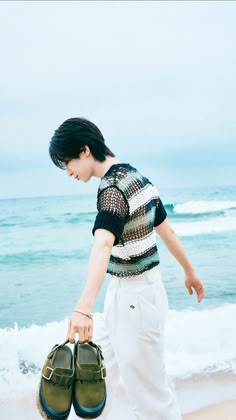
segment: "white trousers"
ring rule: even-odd
[[[140,275],[129,278],[119,278],[112,275],[107,290],[104,305],[104,313],[99,317],[95,318],[93,341],[101,345],[107,369],[106,385],[107,389],[107,403],[100,418],[104,420],[119,420],[123,417],[127,420],[181,420],[182,418],[175,391],[171,384],[166,372],[164,353],[164,334],[168,311],[168,299],[161,275],[160,264]]]

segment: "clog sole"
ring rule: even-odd
[[[70,410],[67,415],[61,416],[58,415],[56,416],[49,412],[44,405],[43,400],[42,402],[41,383],[41,379],[37,389],[35,399],[37,408],[41,416],[46,420],[67,420],[69,416],[70,412]]]

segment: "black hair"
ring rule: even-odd
[[[71,159],[78,158],[80,153],[85,150],[85,145],[88,145],[94,160],[102,162],[106,160],[106,156],[116,157],[106,145],[102,134],[96,125],[90,121],[84,118],[71,118],[64,121],[55,132],[49,144],[49,154],[54,164],[61,169],[65,169],[65,163],[69,162]]]

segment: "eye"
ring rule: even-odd
[[[65,158],[63,161],[63,163],[65,166],[69,163],[71,159],[69,158]]]

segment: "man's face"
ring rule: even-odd
[[[85,151],[80,153],[80,158],[75,158],[66,162],[65,161],[67,174],[74,177],[75,179],[80,180],[84,182],[88,182],[92,176],[92,160],[91,158],[92,156],[89,149],[87,147]]]

